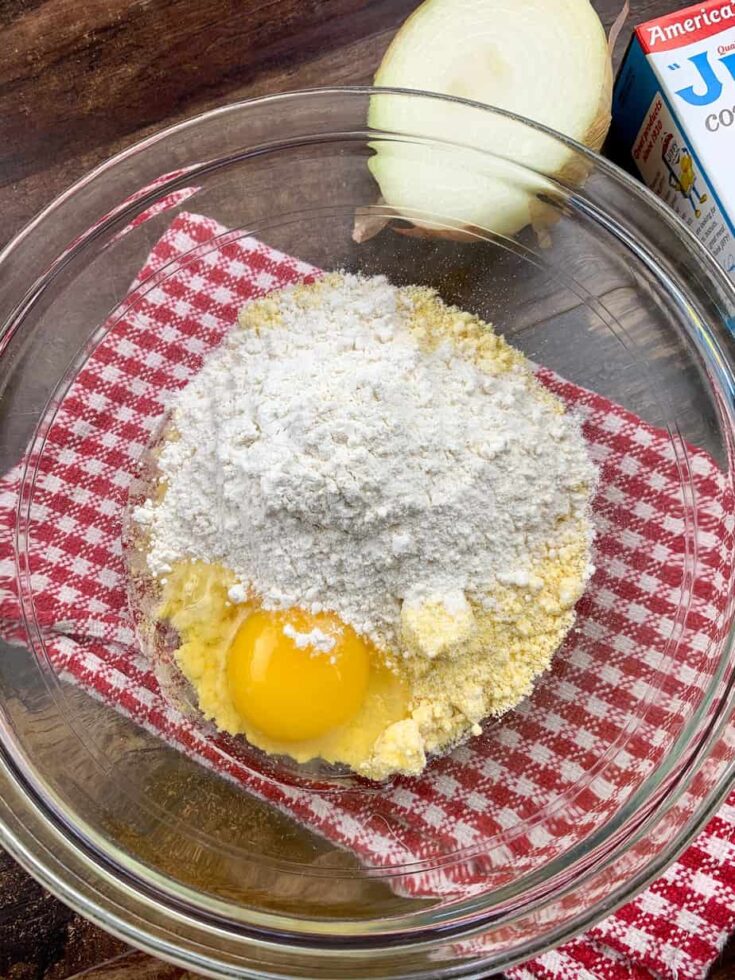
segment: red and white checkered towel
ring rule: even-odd
[[[266,758],[194,717],[185,717],[162,695],[156,678],[138,648],[127,604],[121,548],[121,519],[138,461],[165,408],[167,395],[187,383],[233,323],[243,302],[282,285],[318,275],[318,271],[252,239],[229,235],[211,219],[179,213],[150,255],[123,307],[116,312],[24,461],[0,482],[0,625],[5,636],[24,643],[12,542],[17,520],[28,530],[28,578],[45,653],[59,673],[200,761],[275,804],[310,829],[355,852],[366,864],[395,870],[394,884],[403,894],[462,899],[536,869],[605,823],[664,756],[712,677],[730,573],[726,563],[732,542],[730,487],[712,457],[679,444],[625,410],[542,369],[542,381],[585,417],[585,434],[603,475],[596,507],[599,535],[595,582],[579,606],[578,625],[530,700],[447,759],[436,760],[419,779],[398,778],[379,788],[358,783],[316,786],[274,778]],[[511,972],[518,978],[702,977],[735,923],[735,793],[689,849],[648,891],[576,940]],[[689,554],[685,529],[689,516],[680,488],[680,475],[690,478],[697,502],[698,554]],[[441,856],[443,870],[429,868]]]

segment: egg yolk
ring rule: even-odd
[[[227,665],[227,682],[231,699],[240,716],[273,740],[294,741],[317,737],[349,721],[359,710],[366,693],[370,668],[370,646],[336,616],[326,613],[312,615],[300,608],[282,612],[256,611],[245,620],[236,633],[228,654]]]

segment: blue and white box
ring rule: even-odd
[[[613,102],[613,119],[609,145],[613,158],[637,175],[683,219],[735,282],[735,0],[712,0],[637,26],[616,81]]]

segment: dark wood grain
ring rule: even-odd
[[[320,85],[368,83],[395,28],[416,4],[414,0],[0,0],[0,246],[58,193],[104,159],[163,126],[226,102],[267,93]],[[179,980],[193,975],[133,952],[53,899],[9,858],[0,854],[0,980],[62,980],[82,974],[89,980]],[[615,52],[619,59],[632,25],[682,4],[674,0],[633,0],[631,17]],[[718,980],[735,977],[735,950],[731,946],[711,975]],[[622,5],[622,0],[595,0],[604,23],[609,26]]]

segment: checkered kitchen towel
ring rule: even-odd
[[[242,303],[279,286],[318,275],[318,271],[249,238],[237,238],[207,218],[182,211],[156,245],[132,289],[44,428],[42,442],[0,484],[0,624],[5,636],[24,642],[12,549],[18,520],[28,531],[28,577],[44,650],[59,673],[190,755],[283,809],[307,827],[357,853],[367,864],[396,870],[413,865],[393,880],[405,894],[463,898],[537,867],[601,825],[662,758],[711,677],[730,569],[725,566],[733,531],[726,478],[708,454],[680,446],[678,457],[669,438],[621,408],[542,369],[540,379],[584,417],[586,438],[603,474],[596,510],[600,532],[595,585],[580,604],[578,626],[530,701],[417,779],[395,779],[383,787],[310,787],[275,779],[251,749],[177,710],[162,694],[156,678],[138,648],[127,603],[121,548],[121,517],[140,456],[165,410],[167,395],[185,384],[234,322]],[[735,923],[735,793],[692,846],[648,891],[575,941],[512,972],[519,978],[702,977]],[[698,578],[694,593],[686,569],[685,512],[679,487],[682,468],[696,492],[699,524]],[[461,850],[470,857],[439,872],[421,871],[422,864]]]

